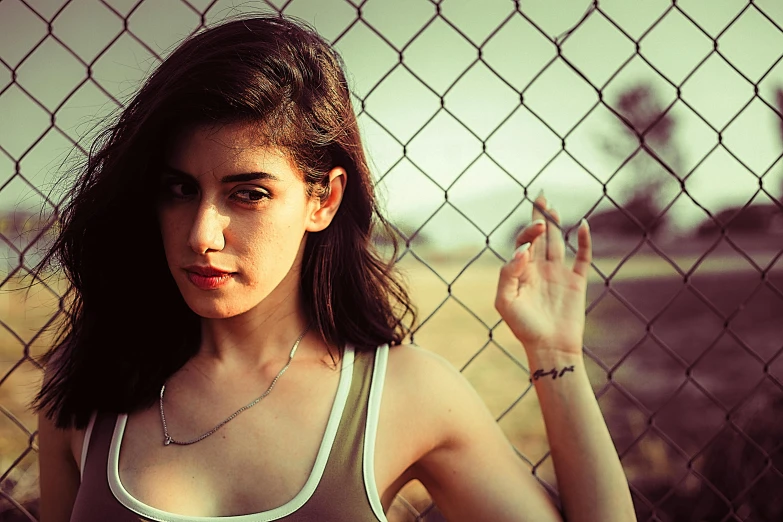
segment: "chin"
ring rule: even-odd
[[[237,300],[237,294],[241,293],[241,290],[236,290],[232,292],[210,292],[206,293],[198,292],[193,292],[183,293],[184,300],[190,309],[197,315],[206,319],[227,319],[241,315],[250,311],[264,300],[261,298],[250,300],[245,299]]]
[[[187,304],[194,313],[204,319],[226,319],[237,316],[249,311],[249,308],[228,305],[215,303],[211,304],[205,303],[203,301],[196,303],[186,300]]]
[[[271,288],[266,285],[248,285],[247,282],[233,280],[224,286],[212,289],[200,289],[195,286],[187,278],[177,280],[181,295],[188,306],[196,315],[206,319],[227,319],[247,313],[263,303],[273,292],[276,287]]]

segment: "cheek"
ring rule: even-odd
[[[168,257],[178,250],[181,244],[187,241],[187,236],[188,232],[187,227],[189,217],[180,212],[176,212],[172,209],[164,209],[158,209],[158,225],[161,237],[162,244]]]
[[[254,273],[285,273],[290,269],[298,253],[300,245],[304,236],[304,229],[301,217],[292,215],[279,215],[272,219],[267,219],[244,224],[233,229],[234,248],[233,253],[245,258],[248,264],[254,267]]]
[[[175,221],[172,217],[170,212],[164,211],[158,211],[158,223],[160,232],[164,245],[168,245],[171,241],[175,234]]]
[[[269,243],[275,244],[284,249],[293,244],[298,245],[305,232],[305,211],[302,201],[294,200],[281,202],[267,212],[261,213],[257,218],[240,225],[246,233],[246,237],[253,237],[262,244]]]
[[[291,226],[256,226],[249,230],[245,229],[244,233],[239,230],[233,231],[237,248],[234,252],[245,255],[261,263],[267,260],[284,260],[291,256],[291,252],[295,252],[303,234],[302,230]]]

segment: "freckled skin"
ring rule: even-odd
[[[315,202],[307,197],[302,176],[278,149],[255,145],[252,134],[240,126],[229,125],[215,128],[200,127],[183,132],[174,143],[166,158],[166,165],[191,176],[192,180],[177,179],[165,181],[158,213],[165,252],[170,270],[187,304],[201,317],[215,319],[232,317],[247,312],[260,304],[264,307],[273,306],[297,292],[305,236]],[[192,264],[209,265],[235,273],[227,284],[216,289],[203,290],[190,283],[184,267]],[[222,176],[250,172],[266,172],[280,179],[222,183]]]

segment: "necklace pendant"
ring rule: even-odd
[[[164,446],[166,446],[170,445],[173,441],[173,440],[170,436],[166,436],[164,439]]]

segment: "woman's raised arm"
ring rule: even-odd
[[[587,275],[591,260],[591,239],[587,223],[583,221],[578,230],[578,251],[572,268],[565,265],[565,245],[559,226],[559,215],[552,209],[547,209],[545,198],[541,194],[535,201],[532,223],[522,231],[517,239],[518,248],[513,257],[501,270],[495,307],[524,347],[528,357],[529,366],[542,411],[564,512],[569,522],[610,521],[626,522],[636,520],[627,480],[587,376],[582,349],[584,331]]]

